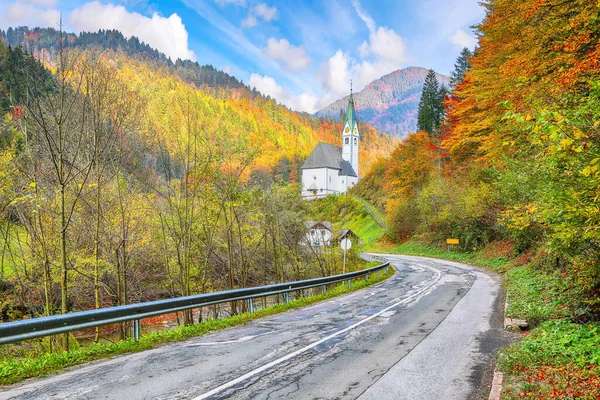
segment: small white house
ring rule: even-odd
[[[317,144],[302,167],[302,197],[308,200],[325,197],[331,194],[339,194],[344,193],[359,182],[358,169],[359,141],[360,137],[356,120],[353,99],[351,91],[345,122],[342,133],[342,147],[323,143]]]
[[[305,240],[306,244],[312,247],[327,247],[331,246],[333,237],[333,233],[332,226],[331,222],[311,221],[306,221],[306,235]]]

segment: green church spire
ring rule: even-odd
[[[352,134],[353,131],[356,124],[355,113],[353,97],[352,88],[352,80],[351,83],[351,89],[350,87],[351,92],[349,98],[348,106],[346,114],[346,120],[343,127],[347,126],[350,128],[348,132],[343,132],[346,134]]]

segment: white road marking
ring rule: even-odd
[[[352,325],[323,338],[313,343],[253,370],[241,376],[215,388],[206,393],[192,399],[193,400],[202,400],[207,398],[232,387],[250,378],[275,366],[291,359],[335,337],[343,334],[387,312],[393,308],[411,301],[429,289],[429,288],[437,283],[441,276],[441,272],[437,269],[420,264],[416,264],[422,267],[435,271],[435,277],[421,283],[415,286],[416,291],[407,297],[368,317],[359,321]]]
[[[244,336],[237,339],[221,341],[211,342],[203,342],[187,344],[186,343],[185,347],[208,346],[219,345],[227,344],[240,343],[246,342],[258,337],[270,334],[276,332],[274,331],[267,332],[255,335]]]

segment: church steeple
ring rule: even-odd
[[[359,134],[354,104],[352,88],[352,82],[351,80],[350,94],[347,108],[346,117],[343,127],[342,136],[342,155],[343,159],[349,162],[352,166],[357,175],[359,174],[358,167]]]
[[[348,105],[346,115],[346,120],[344,125],[348,124],[350,128],[350,132],[353,132],[356,125],[355,114],[354,103],[353,99],[352,86],[352,80],[351,82],[350,89],[350,93]]]

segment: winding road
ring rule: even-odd
[[[501,327],[500,277],[457,263],[418,257],[380,254],[396,268],[397,274],[385,281],[371,287],[304,308],[253,321],[248,324],[152,350],[88,364],[57,375],[12,386],[0,391],[0,399],[281,399],[471,399],[488,398],[495,353],[512,339]]]

